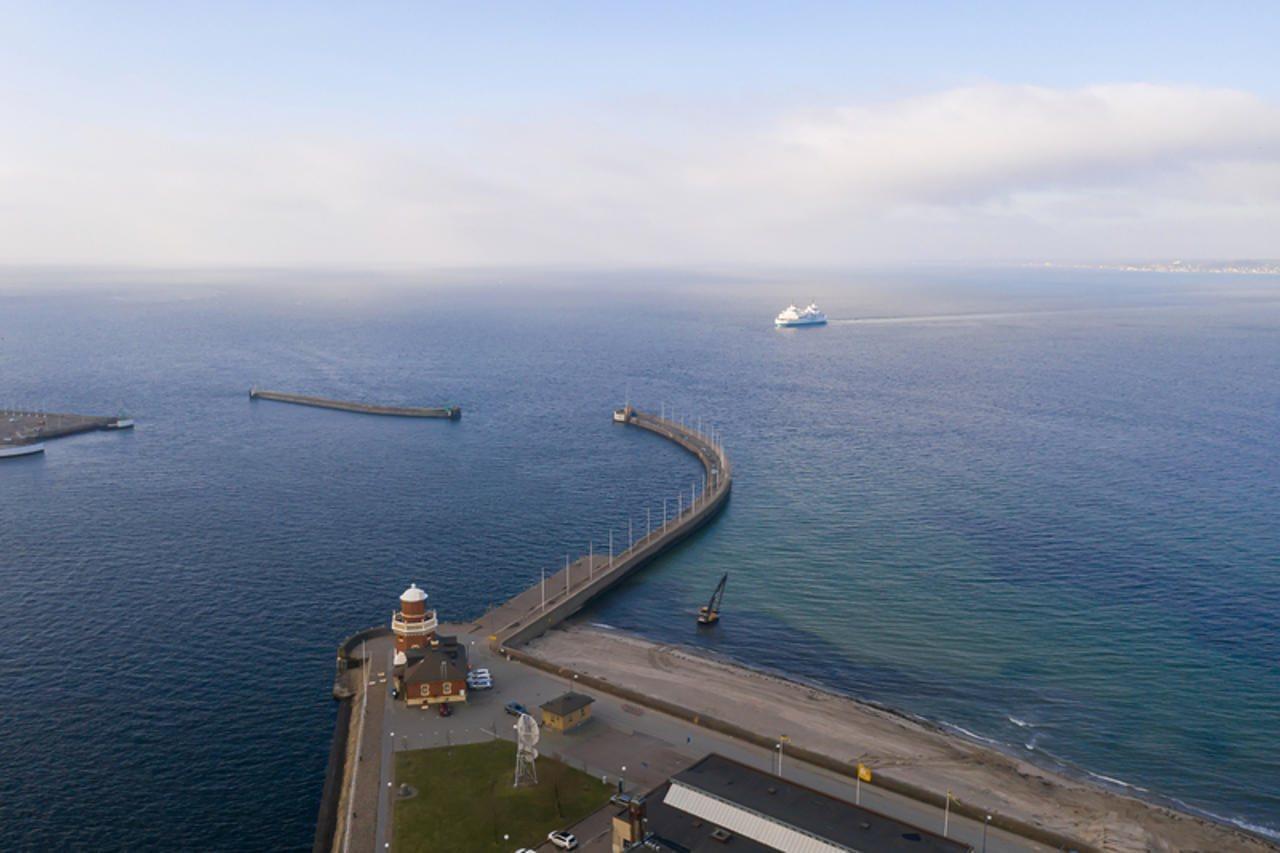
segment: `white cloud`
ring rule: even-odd
[[[2,117],[9,130],[0,140],[0,262],[238,264],[735,263],[843,263],[1012,257],[1275,256],[1275,223],[1280,221],[1280,107],[1243,92],[1153,85],[1114,85],[1071,90],[989,85],[876,103],[774,115],[608,108],[501,125],[470,123],[452,128],[448,139],[418,131],[281,138],[239,129],[194,131],[93,125],[16,115]]]

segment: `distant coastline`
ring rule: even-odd
[[[1166,261],[1121,263],[1083,264],[1059,263],[1048,261],[1023,264],[1028,267],[1131,272],[1186,273],[1245,275],[1280,275],[1280,260],[1225,260],[1193,261],[1174,260]]]

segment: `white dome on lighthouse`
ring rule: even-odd
[[[404,591],[400,597],[401,602],[424,602],[427,597],[426,593],[415,585],[411,583],[410,587]]]

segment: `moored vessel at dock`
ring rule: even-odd
[[[27,444],[16,444],[0,443],[0,459],[21,457],[43,453],[46,448],[42,442]]]

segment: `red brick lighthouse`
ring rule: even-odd
[[[435,610],[427,610],[426,603],[427,594],[413,583],[400,596],[400,610],[393,613],[391,626],[395,637],[395,646],[397,657],[411,648],[429,648],[436,634],[438,624]]]

